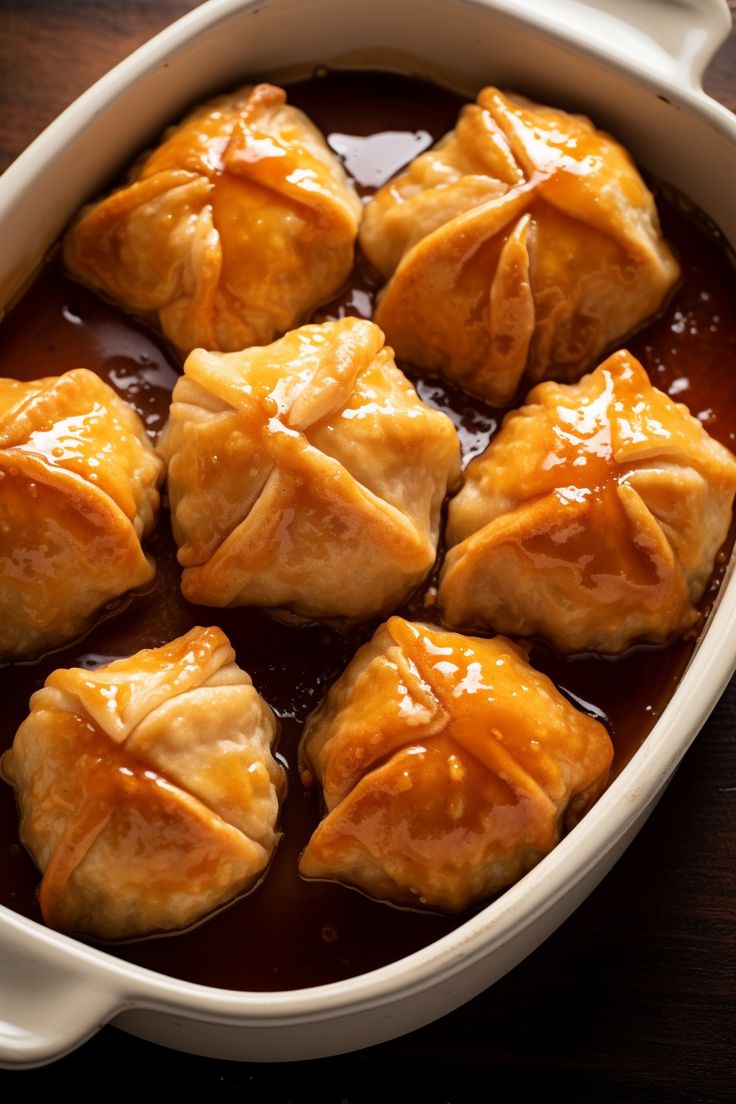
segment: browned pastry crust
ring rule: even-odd
[[[341,167],[317,129],[302,112],[286,104],[284,90],[267,84],[245,87],[198,108],[179,125],[170,129],[157,149],[133,169],[129,184],[85,209],[66,237],[63,255],[70,272],[134,311],[157,313],[163,332],[184,354],[199,346],[215,350],[233,350],[270,341],[306,319],[314,308],[328,301],[339,289],[351,269],[361,205]]]
[[[141,541],[153,527],[159,503],[158,486],[163,476],[163,465],[154,453],[140,419],[112,389],[89,370],[79,368],[63,375],[26,383],[0,377],[0,660],[30,656],[77,636],[106,602],[153,579],[155,566],[142,552]]]
[[[302,855],[299,871],[307,877],[335,879],[391,902],[457,913],[514,883],[555,846],[564,828],[572,826],[594,802],[605,786],[612,757],[611,741],[602,725],[574,709],[549,680],[527,664],[522,648],[501,637],[490,640],[467,637],[392,617],[359,652],[308,722],[301,750],[309,772],[321,783],[327,812]]]
[[[460,473],[459,443],[450,419],[424,405],[397,366],[379,328],[367,321],[347,317],[340,321],[302,327],[271,345],[229,354],[212,354],[199,350],[190,355],[174,392],[170,418],[158,448],[168,464],[173,527],[183,568],[182,591],[189,601],[212,606],[261,605],[305,619],[326,618],[365,619],[396,607],[425,576],[435,560],[442,501]]]
[[[275,826],[284,773],[270,753],[277,726],[272,712],[238,666],[226,636],[218,628],[197,628],[168,644],[94,670],[55,670],[31,699],[31,712],[20,728],[3,765],[17,792],[22,840],[43,873],[39,899],[46,924],[59,929],[89,933],[110,940],[185,928],[251,887],[264,871],[277,840]]]
[[[573,380],[592,367],[602,352],[658,310],[680,270],[661,234],[654,202],[625,149],[587,120],[487,87],[461,112],[456,128],[377,193],[366,209],[359,236],[362,248],[387,282],[375,317],[400,357],[457,381],[466,389],[498,405],[509,405],[521,384],[546,379]]]
[[[716,555],[727,534],[736,482],[736,457],[714,440],[688,411],[652,386],[641,364],[628,353],[620,350],[576,385],[542,384],[532,390],[524,407],[508,415],[497,438],[468,468],[464,487],[450,505],[447,532],[449,550],[440,580],[439,599],[445,623],[456,628],[493,630],[518,635],[542,634],[563,651],[598,650],[615,654],[637,640],[661,643],[691,627],[699,617],[695,607],[712,572]]]

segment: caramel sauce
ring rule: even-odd
[[[157,560],[157,577],[150,591],[114,602],[88,636],[36,662],[0,668],[0,752],[9,746],[28,709],[28,698],[56,667],[94,667],[144,647],[157,647],[199,624],[217,624],[229,635],[239,661],[281,720],[278,755],[289,771],[289,791],[281,813],[282,839],[264,880],[252,893],[187,934],[107,947],[112,954],[173,976],[232,989],[279,990],[325,983],[368,971],[421,948],[456,927],[462,920],[385,906],[340,885],[303,881],[297,874],[298,859],[321,815],[319,794],[301,787],[296,754],[304,720],[375,627],[373,623],[343,634],[322,626],[286,627],[257,609],[218,610],[192,606],[180,596],[176,554],[165,509],[147,549]],[[57,374],[82,366],[96,371],[139,411],[153,436],[166,419],[170,391],[181,369],[176,357],[154,328],[130,316],[67,278],[54,258],[0,326],[0,373],[22,380]],[[643,363],[655,385],[687,405],[715,438],[733,449],[736,442],[736,390],[731,383],[736,359],[735,273],[722,246],[695,217],[657,191],[664,233],[682,262],[684,278],[661,314],[625,344]],[[463,100],[454,93],[420,81],[384,74],[334,72],[291,85],[288,100],[307,112],[352,173],[361,194],[367,195],[452,126]],[[646,736],[672,694],[694,648],[695,632],[667,647],[637,647],[617,658],[586,655],[564,658],[536,642],[530,658],[576,705],[606,724],[615,744],[614,772],[621,769]],[[16,808],[10,786],[0,785],[0,902],[39,921],[38,872],[18,841]],[[436,379],[423,378],[404,365],[425,401],[450,415],[459,432],[466,462],[485,447],[504,414]],[[371,316],[377,280],[359,257],[352,277],[334,301],[314,314],[314,321],[354,314]],[[437,574],[399,612],[410,619],[433,621],[432,589]],[[706,613],[714,599],[725,562],[725,554],[700,608]]]

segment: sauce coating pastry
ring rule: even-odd
[[[375,316],[399,357],[456,380],[462,387],[498,405],[510,404],[521,383],[548,378],[572,381],[594,365],[599,354],[657,311],[678,277],[679,267],[661,235],[654,200],[624,148],[585,119],[488,88],[481,90],[476,103],[462,108],[456,128],[381,189],[367,206],[359,235],[363,250],[387,283]]]
[[[304,619],[327,618],[366,619],[397,606],[429,571],[435,559],[441,503],[460,475],[460,448],[451,420],[423,404],[397,366],[379,328],[367,321],[347,317],[340,321],[302,327],[271,345],[230,354],[192,352],[174,391],[170,417],[158,445],[169,466],[169,487],[174,533],[183,567],[182,592],[189,601],[212,606],[260,605]]]
[[[691,627],[699,617],[694,605],[701,597],[728,529],[736,480],[736,458],[710,436],[686,408],[652,386],[639,361],[620,350],[576,385],[540,384],[529,393],[526,406],[506,416],[502,429],[486,451],[469,465],[464,487],[450,505],[447,531],[448,551],[438,593],[444,621],[453,627],[493,629],[517,635],[542,634],[563,651],[593,650],[617,653],[639,639],[659,644]]]
[[[346,882],[379,899],[457,913],[514,883],[556,845],[564,828],[574,825],[604,790],[612,757],[612,744],[604,726],[574,709],[549,680],[526,663],[523,648],[499,636],[493,640],[465,637],[392,616],[360,650],[307,723],[301,755],[322,786],[327,813],[311,837],[299,863],[302,875]]]
[[[53,927],[118,940],[185,928],[251,887],[265,869],[277,840],[275,826],[284,773],[270,751],[276,731],[276,719],[236,661],[226,636],[217,628],[196,628],[172,642],[94,670],[56,669],[31,699],[31,712],[19,729],[3,765],[20,803],[20,836],[43,874],[39,897],[45,922]]]
[[[160,146],[132,170],[129,184],[84,211],[65,239],[64,258],[71,272],[133,311],[156,312],[165,336],[184,353],[200,346],[221,351],[269,342],[300,322],[335,294],[351,270],[361,203],[319,131],[301,111],[287,105],[284,91],[267,83],[244,88],[197,108],[179,125],[167,131]]]
[[[163,464],[154,453],[138,415],[100,378],[86,369],[75,369],[61,376],[25,382],[0,377],[0,660],[32,656],[78,635],[106,602],[153,579],[154,563],[143,554],[141,541],[153,527],[159,504],[158,486],[163,476]]]

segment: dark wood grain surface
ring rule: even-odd
[[[646,827],[599,889],[540,949],[494,987],[448,1017],[412,1035],[352,1056],[287,1065],[236,1064],[182,1055],[140,1042],[109,1026],[76,1053],[47,1069],[0,1074],[0,1093],[5,1100],[45,1099],[68,1090],[87,1101],[101,1093],[114,1099],[295,1101],[334,1104],[411,1096],[419,1100],[451,1102],[545,1094],[546,1099],[591,1102],[686,1101],[690,1104],[718,1104],[736,1099],[734,1072],[735,977],[736,686],[732,682]],[[0,166],[1,170],[72,100],[140,43],[197,4],[177,0],[0,0]],[[736,37],[733,33],[709,69],[706,90],[736,110]]]

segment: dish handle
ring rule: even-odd
[[[4,938],[0,954],[0,1068],[19,1069],[43,1065],[62,1057],[90,1038],[119,1011],[123,1003],[88,980],[78,962],[71,970],[60,964],[60,949],[41,943],[31,951],[19,931],[9,939]]]
[[[626,57],[628,66],[638,68],[648,76],[658,75],[669,83],[674,82],[700,90],[705,69],[730,32],[732,23],[727,0],[551,0],[501,0],[502,5],[518,13],[523,12],[548,31],[558,30],[568,41],[573,38],[583,47],[614,60]]]

